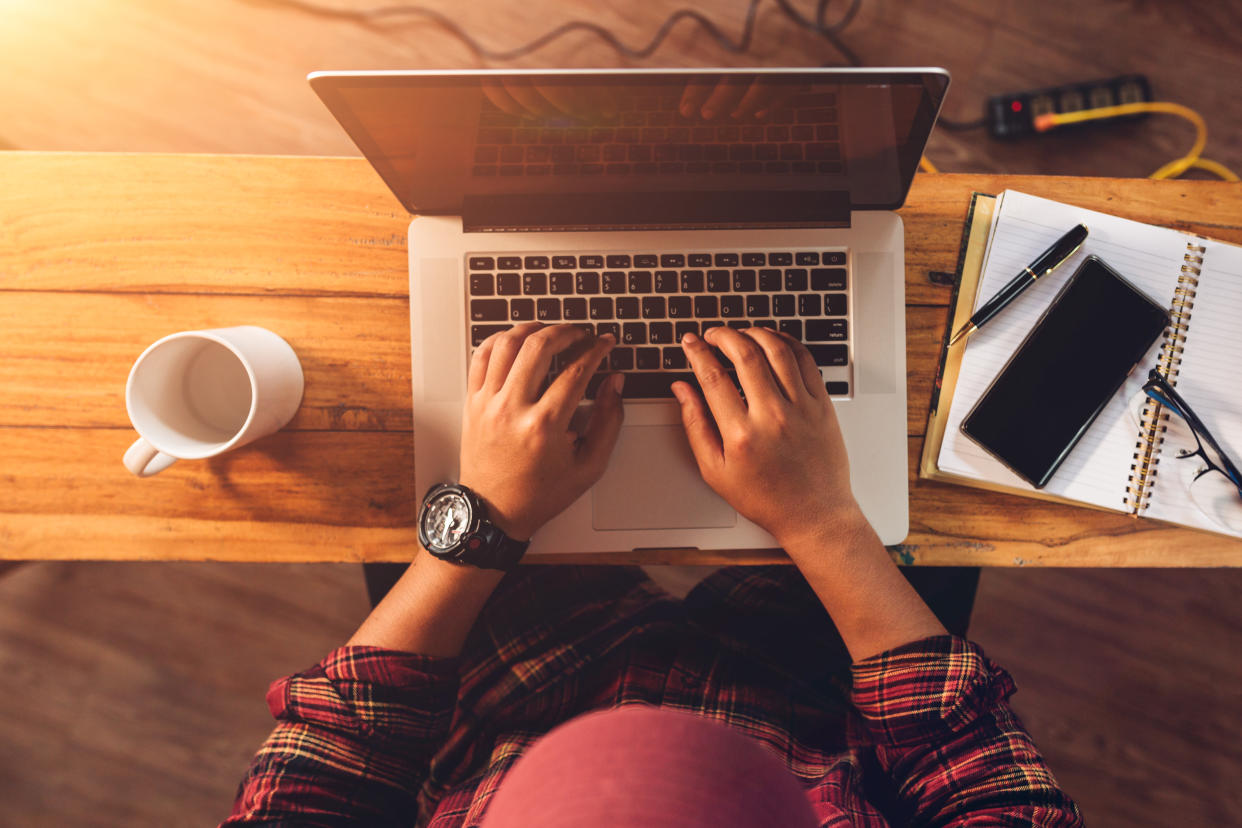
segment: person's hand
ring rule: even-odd
[[[575,415],[591,378],[616,343],[611,336],[596,338],[568,325],[546,327],[537,323],[527,323],[487,338],[475,352],[469,370],[461,449],[461,483],[476,492],[487,504],[492,521],[515,540],[527,540],[544,524],[568,507],[601,477],[618,436],[623,417],[619,374],[602,384],[580,434],[574,430]],[[571,360],[546,390],[542,390],[554,357],[564,351]]]
[[[480,87],[489,101],[503,112],[529,120],[537,120],[567,116],[572,118],[586,120],[616,114],[617,104],[611,88],[601,85],[586,87],[575,84],[535,83],[528,78],[519,76],[503,76],[495,78],[485,78]]]
[[[763,76],[745,76],[727,75],[718,79],[708,76],[693,79],[686,85],[679,103],[679,111],[684,118],[711,121],[721,118],[730,118],[736,121],[765,121],[774,109],[782,105],[796,90],[786,84],[781,84]]]
[[[793,338],[762,327],[738,331],[723,326],[710,329],[703,339],[687,334],[681,344],[703,392],[703,397],[687,382],[674,383],[672,389],[679,402],[686,434],[704,481],[740,513],[769,532],[787,549],[807,546],[798,541],[842,524],[860,514],[850,488],[846,450],[833,407],[810,352]],[[738,392],[709,345],[717,347],[733,364],[746,400]]]

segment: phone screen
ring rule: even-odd
[[[1137,363],[1159,337],[1169,321],[1166,311],[1093,255],[1082,264],[962,424],[963,432],[1035,487],[1042,488]]]

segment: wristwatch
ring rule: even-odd
[[[456,484],[444,483],[433,486],[423,499],[418,518],[418,536],[423,547],[436,558],[457,564],[506,571],[514,567],[521,559],[530,543],[513,540],[488,519],[485,506],[479,497],[467,487]]]

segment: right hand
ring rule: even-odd
[[[688,441],[705,482],[740,513],[769,532],[786,550],[808,546],[801,541],[857,525],[861,515],[850,489],[848,459],[835,412],[811,353],[792,337],[764,328],[736,330],[724,326],[710,329],[703,339],[687,334],[681,344],[703,392],[703,397],[687,382],[674,383],[672,389],[679,402]],[[733,363],[746,399],[741,397],[708,344],[719,348]]]

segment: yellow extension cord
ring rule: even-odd
[[[1167,163],[1149,176],[1153,179],[1176,178],[1192,167],[1205,170],[1227,181],[1239,181],[1239,176],[1231,170],[1218,162],[1203,158],[1200,154],[1206,144],[1207,130],[1204,120],[1196,111],[1180,104],[1165,102],[1128,104],[1089,109],[1068,113],[1049,113],[1035,117],[1033,124],[1036,131],[1044,132],[1065,124],[1149,112],[1154,112],[1177,115],[1191,122],[1196,127],[1196,136],[1193,146],[1185,155]],[[925,156],[920,161],[919,170],[934,173],[939,171]]]

